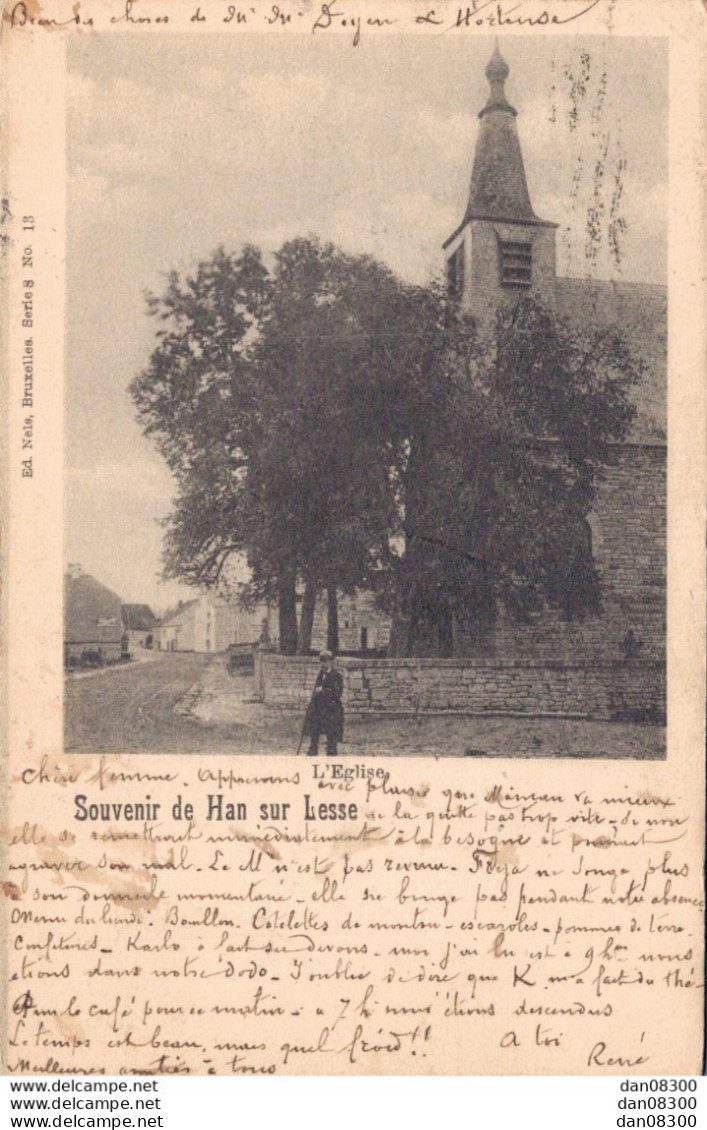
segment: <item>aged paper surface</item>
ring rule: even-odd
[[[4,8],[4,392],[8,418],[3,560],[7,770],[5,1069],[14,1074],[690,1074],[701,1070],[704,805],[704,238],[699,180],[704,97],[703,10],[692,2],[429,5],[238,5],[99,0],[76,5],[27,1]],[[562,665],[550,650],[495,664],[488,710],[472,698],[489,675],[488,663],[381,658],[367,633],[341,662],[347,730],[335,759],[295,753],[318,664],[259,649],[248,695],[223,661],[201,663],[220,646],[175,643],[186,622],[185,588],[164,590],[162,641],[132,638],[133,661],[119,666],[107,653],[120,636],[152,631],[101,607],[82,637],[65,634],[63,572],[71,595],[77,562],[134,610],[158,600],[153,553],[171,497],[171,479],[135,423],[127,386],[146,366],[156,338],[143,312],[143,290],[164,291],[167,271],[190,272],[222,243],[230,253],[249,241],[271,253],[292,237],[313,235],[385,260],[415,283],[462,215],[494,36],[510,71],[506,93],[519,110],[519,134],[538,213],[558,225],[558,276],[644,285],[642,296],[668,292],[667,729],[651,709],[626,706],[636,686],[662,669],[641,632],[615,612],[621,657],[610,666],[612,716],[589,708],[590,660]],[[532,243],[497,225],[502,266],[522,286]],[[665,454],[665,429],[630,442],[648,467]],[[472,696],[454,711],[433,697],[462,693]],[[458,182],[436,194],[458,155]],[[500,63],[488,78],[499,112]],[[644,308],[637,336],[657,330]],[[595,555],[610,538],[593,528]],[[625,513],[628,545],[638,516]],[[544,682],[524,684],[540,663]]]

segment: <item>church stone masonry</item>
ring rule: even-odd
[[[536,217],[529,194],[517,126],[517,112],[507,99],[504,86],[510,71],[497,46],[485,72],[490,86],[488,101],[481,111],[468,204],[461,223],[444,245],[447,286],[477,321],[479,328],[490,327],[499,304],[527,295],[537,299],[574,327],[600,326],[618,329],[635,355],[643,361],[646,375],[634,394],[636,415],[628,441],[614,447],[610,464],[606,468],[594,511],[589,517],[593,555],[604,581],[602,614],[569,624],[551,610],[536,615],[530,624],[516,624],[502,617],[482,644],[455,626],[455,655],[587,663],[651,661],[663,665],[665,660],[666,418],[665,400],[667,357],[667,294],[663,286],[557,277],[555,243],[557,224]]]

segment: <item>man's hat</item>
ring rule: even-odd
[[[327,650],[322,650],[319,657],[321,661],[329,661],[333,660],[333,655],[331,651]]]

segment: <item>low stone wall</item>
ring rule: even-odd
[[[347,712],[408,715],[433,713],[541,715],[646,721],[660,721],[665,715],[665,664],[657,661],[628,660],[584,665],[550,661],[475,659],[341,659],[336,662],[344,677],[344,701]],[[318,660],[306,657],[288,657],[262,652],[255,656],[255,693],[267,705],[302,708],[309,702],[319,667]]]
[[[64,663],[67,667],[72,660],[80,663],[82,656],[90,655],[95,656],[101,653],[102,661],[106,664],[119,663],[123,655],[123,651],[121,641],[90,640],[79,642],[64,641]]]

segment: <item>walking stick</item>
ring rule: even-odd
[[[297,756],[300,756],[301,749],[305,736],[310,709],[312,708],[314,700],[314,691],[313,691],[309,702],[305,712],[299,742],[297,749]]]
[[[304,718],[302,726],[298,745],[297,750],[297,756],[301,755],[300,754],[302,745],[304,740],[307,723],[307,719],[309,711],[309,705],[308,705]]]

